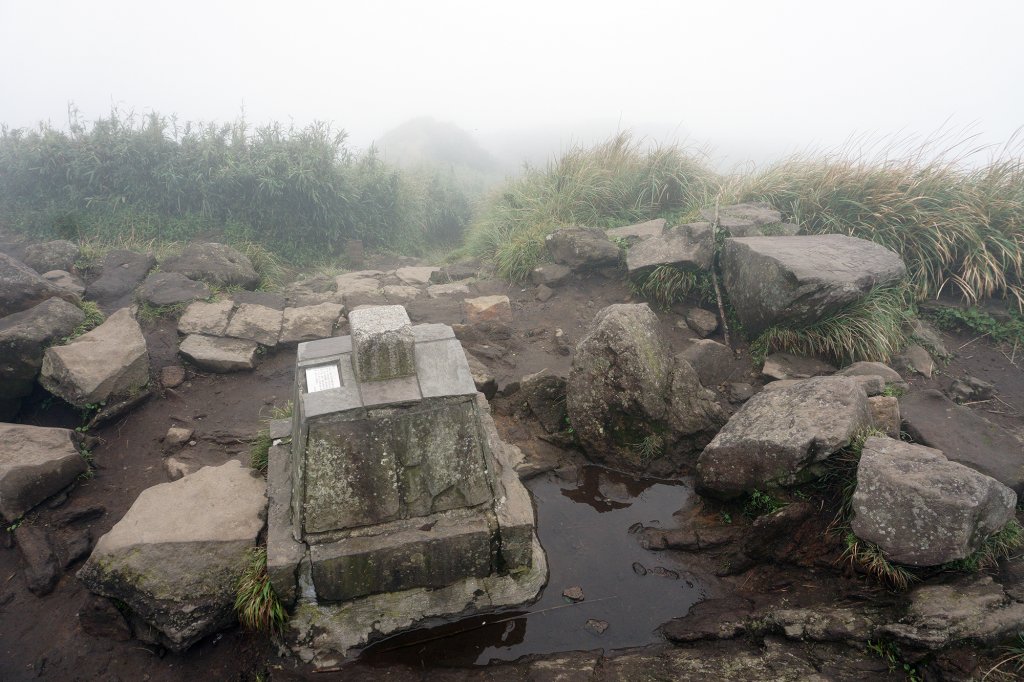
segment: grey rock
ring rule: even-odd
[[[78,449],[78,445],[74,432],[66,429],[40,427],[17,424],[0,424],[0,442],[3,446],[0,450],[0,515],[12,523],[36,506],[74,483],[88,468]]]
[[[768,618],[773,625],[781,630],[787,638],[804,641],[834,641],[855,643],[861,643],[873,638],[880,624],[878,619],[883,615],[867,613],[865,609],[832,607],[778,609],[771,613]]]
[[[192,280],[180,273],[174,272],[155,272],[148,276],[139,289],[138,295],[141,300],[155,307],[161,307],[189,303],[197,299],[203,299],[211,296],[211,291],[206,284]]]
[[[335,276],[335,301],[345,303],[351,310],[353,306],[348,304],[348,298],[361,295],[383,295],[383,290],[379,278],[383,274],[379,271],[358,271]]]
[[[353,364],[357,378],[364,383],[414,375],[416,371],[414,352],[415,339],[407,312],[402,306],[378,306],[354,310],[348,315],[352,332]]]
[[[115,402],[136,393],[149,382],[149,359],[146,342],[140,327],[128,308],[122,308],[108,317],[102,324],[66,345],[50,347],[44,353],[39,382],[49,391],[78,407]]]
[[[696,334],[701,338],[706,338],[715,332],[719,326],[719,320],[717,314],[700,308],[691,308],[686,311],[684,317],[686,325]]]
[[[44,527],[32,525],[23,524],[14,531],[15,540],[24,563],[26,583],[30,591],[38,597],[51,593],[62,575],[62,567],[48,533]]]
[[[483,393],[488,400],[491,400],[497,392],[497,380],[487,367],[478,359],[474,356],[467,353],[467,358],[470,371],[477,391]]]
[[[189,441],[193,434],[193,430],[185,427],[170,427],[164,437],[164,446],[169,449],[175,449],[179,448]]]
[[[254,341],[263,346],[270,347],[276,346],[280,337],[283,323],[283,312],[257,304],[244,303],[238,304],[228,324],[225,335],[232,338]]]
[[[979,548],[986,537],[1002,529],[1013,516],[1017,498],[1014,492],[994,479],[947,459],[940,450],[887,438],[869,437],[865,443],[857,469],[857,486],[851,502],[854,513],[852,528],[857,537],[875,543],[891,561],[916,566],[934,566],[967,557]]]
[[[27,310],[0,318],[0,383],[6,398],[19,398],[31,393],[41,366],[45,348],[70,334],[85,318],[84,313],[76,306],[61,299],[51,298]]]
[[[247,340],[207,336],[199,334],[191,334],[182,341],[179,348],[181,355],[202,369],[217,373],[223,373],[253,369],[255,365],[256,352],[259,346],[256,342]]]
[[[468,264],[455,264],[453,265],[445,266],[433,272],[430,277],[430,284],[442,284],[471,279],[476,277],[479,273],[480,267]]]
[[[402,285],[388,285],[383,287],[383,293],[389,304],[405,304],[418,298],[424,293],[424,290],[416,286]]]
[[[868,399],[869,407],[872,414],[872,423],[874,428],[884,433],[891,438],[899,439],[901,432],[901,419],[899,401],[896,397],[886,396],[875,396]]]
[[[753,337],[775,324],[802,325],[814,323],[861,299],[874,287],[896,282],[905,275],[905,267],[898,255],[875,243],[843,235],[732,238],[726,240],[721,256],[724,286],[746,333]]]
[[[343,305],[334,303],[323,303],[318,305],[285,308],[279,342],[285,344],[304,342],[329,337],[334,334],[334,330],[342,316]]]
[[[231,247],[220,243],[198,243],[187,246],[180,255],[169,258],[161,263],[161,271],[166,272],[175,272],[180,273],[193,280],[199,280],[222,287],[237,286],[246,289],[253,289],[260,283],[260,278],[248,257]]]
[[[563,283],[572,274],[572,269],[567,266],[555,263],[539,265],[530,272],[530,279],[533,284],[554,287]]]
[[[787,380],[804,379],[822,375],[833,374],[836,370],[833,366],[825,362],[812,358],[808,358],[787,353],[773,353],[767,357],[762,369],[762,375],[771,380]]]
[[[909,324],[909,334],[912,339],[928,350],[931,355],[941,360],[949,359],[952,355],[947,349],[943,341],[940,333],[930,324],[926,321],[915,317]]]
[[[856,435],[872,423],[866,395],[857,383],[846,377],[817,377],[775,390],[763,391],[746,402],[733,416],[700,455],[697,466],[698,484],[701,490],[722,497],[732,497],[766,487],[792,484],[814,474],[813,466],[849,444]]]
[[[693,342],[678,355],[691,365],[696,372],[702,384],[707,387],[714,387],[727,381],[732,375],[735,370],[736,359],[733,353],[727,346],[709,339],[700,339]]]
[[[546,302],[552,298],[555,291],[546,285],[542,284],[537,287],[535,294],[535,298],[541,302]]]
[[[166,647],[181,652],[201,638],[235,623],[235,583],[248,562],[248,554],[264,524],[265,483],[235,460],[218,467],[206,467],[175,482],[161,484],[144,490],[121,520],[99,540],[92,554],[77,575],[92,592],[123,601],[132,612],[158,631]]]
[[[225,335],[234,305],[232,300],[222,300],[210,303],[199,301],[195,302],[188,306],[178,321],[178,332],[185,335],[192,334],[202,334],[212,336],[221,336]]]
[[[43,279],[69,292],[75,296],[80,297],[84,296],[85,290],[85,286],[81,279],[67,271],[61,270],[53,270],[45,272],[41,275]]]
[[[989,400],[994,396],[994,385],[990,383],[971,376],[966,376],[962,379],[957,379],[952,382],[949,388],[949,395],[960,403]]]
[[[926,390],[908,394],[899,399],[904,428],[914,441],[940,450],[950,460],[966,466],[995,479],[1020,494],[1024,494],[1024,446],[1008,432],[967,407],[956,405],[937,390]]]
[[[185,382],[186,375],[184,368],[179,365],[170,365],[162,368],[160,375],[160,384],[165,388],[175,388]]]
[[[710,269],[713,263],[715,252],[715,236],[710,223],[694,223],[673,228],[662,235],[650,237],[629,248],[626,254],[627,269],[630,276],[635,277],[644,275],[663,265],[671,266],[688,271],[705,271]]]
[[[729,383],[727,386],[727,393],[730,401],[734,403],[744,403],[755,395],[754,387],[748,383]]]
[[[927,378],[931,378],[936,368],[936,365],[932,357],[925,348],[917,344],[913,344],[904,349],[904,351],[893,360],[894,364],[905,371],[917,373]]]
[[[57,240],[28,246],[25,250],[23,262],[37,272],[42,273],[55,270],[72,271],[80,254],[80,249],[78,245],[66,240]]]
[[[557,433],[565,430],[567,423],[566,392],[566,382],[565,378],[549,374],[534,374],[523,378],[521,383],[520,394],[527,404],[530,410],[548,433]]]
[[[410,266],[399,268],[395,271],[395,276],[404,284],[414,286],[425,286],[430,284],[433,273],[439,271],[440,268],[431,266],[427,267],[420,267]]]
[[[156,260],[152,254],[142,254],[125,250],[115,250],[108,253],[104,258],[100,276],[86,287],[86,298],[105,304],[110,304],[132,293],[156,264]]]
[[[772,229],[782,224],[782,215],[769,204],[762,202],[751,202],[719,207],[717,213],[718,226],[733,237],[743,237],[762,236],[769,232],[776,234],[777,230]],[[716,217],[716,211],[713,207],[700,210],[701,217],[708,221],[714,221]]]
[[[682,457],[701,448],[726,418],[712,393],[703,387],[694,369],[683,360],[671,357],[666,339],[660,333],[657,319],[646,304],[615,304],[601,310],[596,316],[589,332],[577,346],[567,387],[567,408],[570,421],[588,456],[600,462],[632,469],[643,469],[662,459],[677,467]]]
[[[592,270],[605,266],[618,264],[621,254],[619,247],[610,241],[604,231],[598,228],[570,227],[561,228],[546,236],[545,241],[548,253],[556,263],[568,266],[571,270]]]
[[[254,290],[255,291],[243,290],[231,292],[230,297],[235,303],[236,307],[240,304],[244,303],[260,305],[278,311],[283,311],[287,304],[285,296],[279,293],[274,292]]]
[[[745,632],[747,628],[746,623],[751,620],[753,605],[748,600],[733,596],[724,598],[703,600],[691,606],[686,616],[666,622],[659,628],[668,640],[677,643],[688,643],[706,640],[731,639]]]
[[[850,365],[837,372],[837,375],[844,376],[876,376],[881,377],[886,386],[893,386],[905,390],[908,385],[897,371],[882,363],[859,361]]]
[[[468,295],[471,293],[467,284],[463,282],[454,282],[447,284],[435,284],[427,287],[427,294],[429,298],[436,299],[451,296]]]
[[[608,229],[606,233],[609,239],[618,240],[625,240],[630,247],[638,242],[648,238],[662,235],[665,230],[666,220],[662,218],[658,218],[640,223],[631,225]]]
[[[56,297],[72,303],[77,303],[79,299],[76,295],[44,279],[34,270],[5,254],[0,253],[0,318],[29,309],[48,299]]]
[[[573,586],[563,590],[562,594],[563,598],[573,602],[579,602],[584,601],[585,597],[582,588],[579,586]]]

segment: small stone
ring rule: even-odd
[[[165,472],[171,481],[175,481],[193,473],[199,470],[201,465],[198,462],[173,456],[170,456],[163,459],[163,465]],[[189,444],[194,445],[191,441]]]
[[[185,379],[185,371],[183,367],[178,365],[171,365],[162,368],[160,377],[161,385],[166,388],[175,388],[181,385]]]
[[[512,324],[512,312],[509,297],[502,295],[466,299],[463,303],[467,324],[477,324],[483,322],[496,322],[508,324]]]
[[[588,619],[585,624],[584,628],[599,635],[604,633],[608,629],[609,625],[608,621],[593,619]]]
[[[539,266],[535,268],[531,271],[530,278],[531,282],[537,285],[557,286],[565,281],[572,272],[570,268],[564,265],[552,263]]]
[[[831,374],[836,371],[835,367],[816,359],[798,356],[787,353],[773,353],[766,358],[762,371],[762,375],[771,380],[805,379],[817,376]]]
[[[580,602],[585,599],[584,592],[580,586],[573,586],[563,590],[562,596],[566,599],[572,602]]]
[[[927,378],[931,378],[936,367],[935,363],[928,351],[923,347],[919,345],[912,345],[907,347],[903,353],[893,361],[899,367],[907,371],[915,372]]]
[[[180,427],[171,427],[168,431],[164,438],[164,444],[167,449],[177,448],[188,442],[192,436],[193,430],[188,428]]]
[[[696,372],[702,384],[706,387],[714,387],[729,379],[734,370],[735,358],[732,351],[725,345],[709,339],[701,339],[693,342],[677,356],[690,364]]]
[[[44,528],[32,525],[22,524],[14,531],[15,541],[25,563],[25,577],[29,590],[39,597],[51,593],[62,575],[60,563],[55,553],[48,534]]]
[[[685,322],[688,327],[701,338],[705,338],[711,335],[718,329],[719,321],[716,314],[701,308],[690,308],[685,315]]]
[[[427,294],[430,299],[435,299],[447,296],[462,295],[468,295],[470,292],[468,285],[463,282],[455,282],[447,284],[438,284],[427,286]]]
[[[535,297],[538,301],[542,302],[546,302],[554,295],[554,291],[546,285],[542,284],[537,287],[535,293]]]
[[[948,392],[951,397],[958,402],[962,403],[989,400],[994,396],[994,385],[971,376],[967,376],[962,379],[957,379],[952,382]]]

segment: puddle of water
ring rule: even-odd
[[[685,615],[690,606],[706,596],[702,586],[682,567],[665,554],[641,549],[634,531],[640,526],[672,525],[671,515],[687,504],[694,493],[689,483],[638,479],[590,465],[581,469],[577,483],[567,482],[551,476],[528,482],[537,505],[538,533],[549,563],[549,582],[538,602],[518,610],[464,619],[451,624],[409,632],[372,646],[362,656],[364,663],[377,664],[401,662],[415,667],[481,665],[493,660],[513,660],[524,655],[597,648],[612,649],[645,645],[661,640],[655,629],[670,618]],[[563,590],[579,585],[585,596],[584,602],[572,603],[562,596]],[[600,635],[586,621],[607,621],[608,628]]]

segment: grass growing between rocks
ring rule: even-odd
[[[751,354],[762,361],[770,353],[780,351],[809,356],[826,358],[842,365],[858,361],[888,362],[891,357],[899,352],[907,342],[906,325],[914,316],[913,299],[906,287],[880,287],[871,291],[865,298],[814,324],[797,327],[774,326],[766,330],[752,343]]]
[[[98,326],[106,319],[95,302],[91,301],[82,301],[77,304],[85,315],[84,320],[69,334],[61,339],[60,345],[67,344]]]
[[[269,450],[272,444],[270,433],[268,427],[260,430],[250,447],[250,467],[262,473],[266,473],[268,466]]]
[[[1000,560],[1009,558],[1018,550],[1024,547],[1024,529],[1016,519],[1011,519],[1009,523],[1001,530],[987,537],[980,548],[968,557],[943,566],[949,570],[967,572],[976,572],[995,567]]]
[[[660,305],[667,308],[690,297],[694,298],[703,303],[710,303],[715,301],[714,287],[711,273],[687,271],[670,265],[660,265],[647,274],[634,278],[630,283],[631,289],[636,296],[655,301]]]
[[[259,631],[276,632],[282,631],[287,621],[287,613],[274,591],[266,571],[267,557],[265,546],[251,549],[248,562],[243,573],[237,581],[235,607],[240,624],[247,629]]]

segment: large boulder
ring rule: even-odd
[[[941,451],[884,437],[870,437],[865,441],[857,471],[857,485],[852,501],[854,516],[851,527],[857,537],[876,544],[891,561],[914,566],[934,566],[965,558],[980,548],[986,537],[1002,529],[1014,516],[1017,497],[1013,491],[992,478],[947,459]]]
[[[102,324],[66,345],[50,347],[44,353],[39,382],[50,392],[79,407],[113,402],[131,396],[149,382],[149,360],[146,342],[139,325],[128,308],[122,308],[108,317]]]
[[[154,256],[148,253],[144,254],[125,250],[115,250],[108,253],[104,258],[100,276],[86,287],[86,298],[93,300],[105,305],[114,303],[130,295],[143,280],[156,263]]]
[[[937,390],[926,390],[908,394],[900,398],[900,410],[904,429],[914,441],[941,450],[947,458],[993,478],[1012,489],[1019,495],[1024,493],[1024,446],[1010,433],[966,407],[958,405]]]
[[[231,626],[237,620],[234,606],[236,581],[246,566],[249,554],[264,523],[265,482],[234,459],[218,467],[207,467],[173,482],[157,485],[143,491],[120,521],[98,541],[89,559],[76,575],[92,592],[121,601],[135,614],[158,632],[161,644],[180,653],[204,636]]]
[[[189,245],[180,255],[169,258],[161,264],[161,271],[166,272],[177,272],[190,279],[203,281],[215,285],[225,287],[236,286],[246,289],[253,289],[259,284],[260,278],[248,257],[231,247],[220,243],[201,243]]]
[[[710,223],[694,223],[676,227],[666,231],[662,234],[644,239],[627,250],[626,254],[627,270],[631,277],[641,276],[650,272],[662,265],[673,266],[680,269],[692,271],[708,271],[714,262],[715,246],[714,231]]]
[[[0,318],[26,310],[48,299],[56,297],[74,303],[80,300],[76,295],[43,279],[37,272],[6,254],[0,253]]]
[[[74,483],[89,467],[79,451],[75,432],[65,429],[1,423],[0,428],[0,513],[8,522],[16,520],[40,503]]]
[[[198,299],[205,299],[211,295],[211,291],[206,284],[192,280],[180,273],[160,271],[149,275],[139,289],[139,299],[153,306],[158,307],[170,306],[189,303]]]
[[[640,470],[654,466],[659,469],[678,468],[684,456],[700,450],[726,418],[712,393],[702,386],[694,369],[684,360],[672,356],[667,342],[659,330],[657,318],[646,304],[614,304],[596,314],[591,331],[578,343],[567,385],[567,408],[570,421],[589,458],[614,466]]]
[[[599,228],[577,227],[570,227],[556,230],[545,238],[546,247],[553,260],[574,270],[584,270],[617,265],[621,254],[619,247],[610,241],[605,232]]]
[[[869,241],[843,235],[829,234],[809,236],[732,238],[725,241],[721,257],[724,285],[746,333],[752,338],[774,324],[804,325],[816,322],[862,298],[874,287],[896,282],[905,275],[905,267],[899,256],[882,246]]]
[[[61,299],[51,298],[27,310],[0,319],[0,383],[6,398],[18,398],[31,394],[41,367],[45,348],[67,336],[86,318],[81,309]]]
[[[80,249],[78,245],[66,240],[58,240],[30,245],[25,250],[23,262],[37,272],[42,273],[55,270],[72,271],[80,254]]]
[[[865,392],[855,380],[845,377],[815,377],[757,394],[740,408],[700,455],[697,466],[698,486],[704,492],[727,498],[775,486],[793,484],[815,475],[814,466],[850,443],[856,435],[872,425],[872,417]]]

